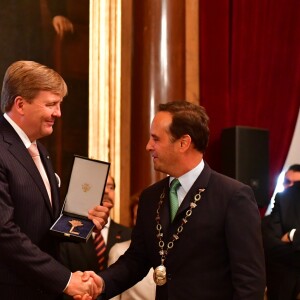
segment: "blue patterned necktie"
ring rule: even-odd
[[[178,179],[176,178],[172,180],[170,187],[170,206],[171,222],[172,222],[177,212],[179,206],[177,192],[178,189],[181,185]]]

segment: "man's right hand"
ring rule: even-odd
[[[81,297],[85,295],[84,299],[88,300],[95,299],[99,296],[102,290],[102,283],[103,283],[102,279],[93,272],[91,271],[87,271],[83,273],[79,271],[72,273],[72,276],[68,285],[64,292],[69,295],[73,297],[74,299],[81,299]],[[80,296],[80,298],[75,297]]]

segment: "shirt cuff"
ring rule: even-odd
[[[292,243],[294,236],[296,229],[292,229],[289,233],[289,238]]]

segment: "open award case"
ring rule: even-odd
[[[104,194],[110,163],[79,156],[75,155],[70,179],[67,193],[61,213],[60,217],[56,221],[50,229],[51,233],[67,240],[77,242],[87,242],[93,230],[94,226],[93,222],[88,219],[88,211],[101,203]]]

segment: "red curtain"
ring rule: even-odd
[[[204,159],[215,169],[221,172],[221,150],[220,137],[223,128],[237,126],[248,126],[269,129],[269,136],[270,196],[275,186],[277,177],[282,169],[292,137],[300,105],[300,0],[221,0],[217,1],[205,0],[200,0],[200,67],[201,73],[200,80],[201,104],[206,108],[211,120],[211,131],[210,144]]]

